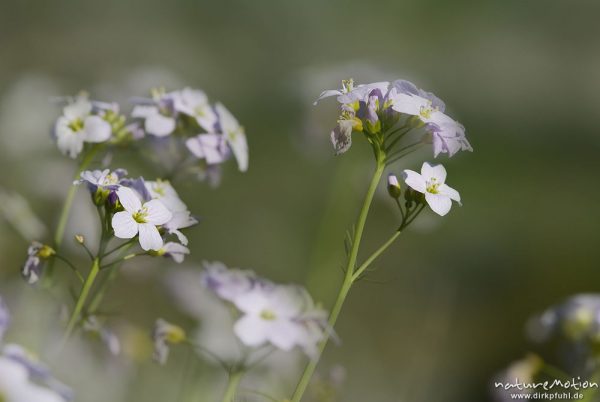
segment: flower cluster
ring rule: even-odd
[[[159,90],[153,91],[152,98],[135,100],[139,104],[132,110],[132,117],[143,121],[143,129],[149,135],[159,137],[169,136],[179,131],[191,133],[185,142],[186,147],[193,156],[204,161],[209,167],[218,165],[230,158],[232,154],[235,158],[241,171],[246,171],[248,167],[248,147],[245,133],[243,128],[225,106],[220,103],[210,104],[204,91],[188,88],[182,90],[169,92]]]
[[[325,98],[335,96],[341,105],[341,113],[337,125],[331,133],[331,140],[337,155],[346,152],[352,144],[352,132],[363,132],[371,144],[379,150],[384,150],[389,153],[397,143],[399,139],[413,129],[424,128],[425,133],[420,142],[433,143],[433,153],[436,158],[441,152],[452,156],[461,150],[473,151],[465,135],[465,129],[461,124],[445,114],[445,104],[433,94],[418,88],[413,84],[404,80],[398,80],[391,82],[380,82],[355,86],[353,79],[342,81],[342,90],[326,90],[319,97],[315,103]]]
[[[175,91],[153,90],[151,98],[133,98],[134,106],[129,120],[121,111],[118,104],[90,100],[86,93],[71,97],[61,98],[61,102],[65,103],[61,116],[56,120],[52,132],[60,151],[74,159],[83,152],[86,144],[111,144],[120,145],[146,138],[155,139],[169,139],[186,152],[177,152],[175,165],[181,169],[189,157],[194,161],[202,161],[190,171],[198,171],[200,177],[209,177],[216,183],[220,174],[219,166],[233,156],[236,160],[240,171],[246,171],[248,167],[248,146],[244,129],[227,108],[220,103],[210,104],[204,91],[188,88]],[[154,149],[158,154],[162,150]]]
[[[7,402],[65,402],[74,399],[71,390],[52,376],[48,368],[40,362],[29,352],[19,345],[13,344],[5,344],[0,353],[0,401]],[[3,336],[9,324],[10,318],[8,310],[0,297],[0,345],[2,345]]]
[[[236,269],[229,269],[221,262],[205,263],[203,279],[204,285],[215,293],[221,299],[234,305],[242,316],[234,324],[234,332],[243,344],[250,347],[257,347],[267,344],[272,345],[281,350],[288,351],[298,346],[309,356],[314,356],[316,352],[318,343],[323,339],[326,329],[326,312],[315,305],[312,299],[305,289],[294,285],[279,285],[258,277],[253,272]]]

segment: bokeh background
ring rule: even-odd
[[[442,160],[449,172],[449,184],[460,190],[465,205],[443,218],[425,214],[377,264],[378,269],[354,289],[337,327],[342,343],[328,347],[320,368],[321,379],[346,370],[339,401],[488,401],[493,375],[531,348],[522,330],[528,317],[574,293],[600,291],[598,228],[600,212],[598,108],[600,104],[600,2],[578,0],[426,1],[169,1],[0,1],[0,185],[3,191],[22,194],[51,233],[75,165],[59,154],[47,133],[60,110],[49,98],[88,89],[95,98],[124,102],[157,86],[203,88],[213,100],[223,101],[245,126],[250,146],[250,170],[241,175],[230,162],[218,189],[192,180],[176,184],[191,210],[203,217],[202,223],[189,231],[192,253],[185,266],[197,269],[205,258],[252,269],[276,281],[305,283],[315,298],[330,307],[340,283],[344,233],[355,218],[373,165],[369,148],[359,139],[344,156],[334,157],[327,136],[337,117],[334,100],[313,108],[312,102],[322,89],[337,88],[341,79],[351,77],[360,82],[406,78],[444,98],[451,114],[464,124],[475,151]],[[91,357],[81,352],[62,362],[61,379],[80,389],[78,401],[180,401],[184,353],[176,353],[165,369],[146,361],[135,366],[125,358],[113,359],[94,349]],[[38,349],[45,337],[38,323],[58,320],[49,311],[48,296],[27,287],[18,276],[28,242],[8,223],[14,213],[2,202],[6,215],[0,236],[0,290],[17,316],[12,339]],[[128,264],[108,303],[122,321],[146,330],[159,315],[192,327],[193,321],[175,307],[163,284],[166,274],[183,268],[164,262],[145,261]],[[399,219],[383,190],[373,206],[363,248],[363,256],[386,238]],[[93,233],[94,217],[85,194],[80,194],[68,233]],[[219,387],[223,379],[200,362],[194,372],[203,387]],[[125,154],[114,159],[135,174],[151,175],[152,168]],[[433,157],[426,151],[403,161],[393,169],[419,168],[421,161]],[[144,337],[137,332],[130,343],[142,347]],[[81,263],[80,250],[69,250]]]

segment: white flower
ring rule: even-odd
[[[355,87],[353,79],[351,79],[342,81],[342,88],[339,90],[324,90],[314,103],[315,106],[322,99],[333,96],[337,96],[337,101],[342,104],[350,104],[359,100],[364,100],[371,91],[375,89],[379,89],[385,93],[389,86],[389,82],[378,82],[359,85]]]
[[[205,159],[208,165],[214,165],[219,164],[228,159],[230,155],[230,151],[227,146],[227,142],[223,135],[210,133],[208,134],[200,134],[186,140],[186,145],[190,152],[196,157],[200,159]]]
[[[289,351],[296,346],[307,347],[315,342],[314,331],[308,329],[301,319],[304,312],[306,298],[303,290],[291,285],[282,285],[278,286],[255,286],[248,292],[238,295],[234,300],[234,304],[244,315],[235,323],[234,332],[246,346],[256,347],[269,343],[282,350]]]
[[[183,245],[175,242],[166,242],[164,246],[157,251],[158,255],[172,258],[176,263],[182,263],[184,260],[186,255],[190,255],[190,250]]]
[[[154,359],[160,364],[165,364],[169,354],[169,344],[176,344],[185,341],[186,337],[185,331],[180,327],[172,324],[162,319],[158,319],[155,324],[152,334],[153,342],[154,340]]]
[[[429,98],[410,93],[398,93],[393,98],[393,110],[406,114],[416,116],[427,125],[427,130],[431,132],[435,157],[441,153],[447,153],[450,157],[460,150],[472,151],[473,149],[466,138],[464,126],[459,123],[450,117],[443,113],[444,104],[432,94],[427,94]]]
[[[432,165],[426,162],[422,166],[420,174],[411,170],[404,170],[403,174],[406,184],[418,192],[425,194],[425,199],[434,212],[442,216],[446,215],[450,211],[453,200],[460,204],[460,196],[457,191],[445,184],[447,174],[445,168],[441,165]]]
[[[17,362],[5,357],[0,357],[0,401],[5,402],[63,402],[66,400],[55,392],[47,388],[37,385],[30,380],[28,370],[22,365]]]
[[[174,107],[175,111],[185,114],[196,119],[199,125],[208,132],[211,133],[215,131],[215,128],[218,118],[215,112],[209,103],[206,94],[202,91],[189,88],[184,88],[183,90],[172,93],[174,101]]]
[[[131,116],[134,118],[139,118],[144,120],[144,129],[146,133],[156,136],[161,137],[169,135],[175,130],[177,113],[174,109],[175,98],[177,97],[174,93],[166,94],[161,91],[153,91],[153,99],[139,99],[140,104],[134,107]]]
[[[120,187],[117,191],[118,198],[125,211],[117,212],[112,219],[112,225],[116,237],[124,239],[129,239],[135,237],[139,232],[139,238],[140,246],[145,250],[159,250],[163,245],[163,240],[156,226],[162,225],[168,222],[172,218],[172,214],[159,200],[151,200],[143,204],[134,191],[126,187]]]
[[[245,172],[248,168],[248,146],[244,130],[232,114],[220,103],[216,103],[215,109],[219,118],[219,124],[221,132],[231,149],[236,159],[240,171]]]
[[[177,236],[178,239],[184,246],[188,244],[188,240],[186,236],[178,229],[186,228],[192,226],[198,223],[197,219],[193,217],[189,211],[177,211],[172,214],[172,218],[165,224],[163,226],[169,234],[173,234]]]
[[[155,181],[145,181],[144,183],[146,188],[152,199],[156,199],[158,200],[173,213],[187,210],[187,207],[180,198],[176,191],[168,180],[162,180],[158,179]]]
[[[93,105],[86,97],[80,96],[73,102],[64,107],[62,116],[57,119],[54,130],[57,140],[58,147],[62,153],[74,158],[82,151],[84,142],[97,143],[106,141],[110,138],[112,131],[110,124],[99,116],[92,114]]]
[[[239,296],[250,291],[258,280],[254,272],[246,270],[234,269],[228,269],[226,265],[221,262],[205,262],[203,263],[205,270],[202,275],[202,281],[205,286],[210,289],[222,299],[228,301],[233,302]]]

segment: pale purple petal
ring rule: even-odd
[[[425,198],[431,209],[436,213],[441,216],[446,215],[450,210],[452,205],[452,201],[448,196],[440,194],[434,194],[427,192],[425,194]]]
[[[84,127],[84,131],[83,133],[85,141],[95,143],[103,142],[108,140],[111,136],[112,130],[111,125],[100,117],[98,116],[89,116],[85,118]]]
[[[422,193],[426,193],[426,185],[427,187],[426,180],[420,174],[411,170],[403,170],[403,178],[406,184],[415,190]]]
[[[117,191],[118,198],[123,208],[131,214],[137,212],[141,209],[142,205],[140,200],[138,196],[135,191],[127,187],[120,187]]]
[[[161,249],[163,245],[163,240],[156,226],[150,223],[143,223],[138,225],[139,229],[139,240],[141,248],[146,251],[151,250],[157,251]]]
[[[157,200],[152,200],[144,204],[144,208],[146,208],[146,221],[154,225],[161,225],[167,223],[172,218],[172,214],[165,206],[161,201]]]
[[[126,211],[122,211],[115,214],[112,219],[112,227],[114,231],[115,236],[122,239],[129,239],[134,237],[138,232],[138,223],[135,221],[130,213]]]
[[[265,321],[256,316],[246,315],[237,321],[234,326],[234,331],[236,335],[241,341],[244,344],[251,347],[255,347],[260,346],[266,342],[267,342],[268,336],[269,326],[265,324]]]
[[[447,174],[446,170],[443,165],[439,164],[435,165],[432,165],[428,162],[424,162],[421,169],[421,175],[425,180],[436,179],[438,184],[442,184],[445,182]]]

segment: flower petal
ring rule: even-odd
[[[438,193],[447,196],[451,199],[459,203],[460,205],[461,201],[461,200],[459,192],[445,184],[443,184],[438,187]]]
[[[447,173],[443,165],[439,164],[435,165],[425,162],[422,166],[421,170],[421,174],[425,180],[429,180],[432,178],[436,179],[438,183],[443,184],[446,179]]]
[[[169,135],[174,131],[176,123],[174,118],[162,115],[158,113],[146,118],[145,123],[145,129],[147,133],[160,137]]]
[[[137,194],[131,189],[127,187],[120,187],[117,191],[117,195],[121,204],[125,210],[131,214],[137,212],[141,209],[142,205],[140,200]]]
[[[160,250],[163,246],[163,240],[156,226],[150,223],[139,224],[139,239],[140,245],[145,251],[152,250],[156,251]]]
[[[268,338],[268,325],[258,317],[247,315],[237,321],[234,326],[234,331],[237,336],[245,345],[253,347],[259,346],[265,343]]]
[[[138,232],[138,223],[135,221],[130,213],[126,211],[122,211],[116,213],[113,217],[111,222],[114,233],[116,237],[124,239],[129,239],[134,237]]]
[[[431,209],[436,213],[441,216],[446,215],[450,211],[452,203],[451,199],[448,196],[440,194],[434,194],[427,192],[425,194],[425,198]]]
[[[112,129],[110,124],[99,116],[89,116],[85,118],[84,127],[84,137],[85,141],[90,142],[96,143],[103,142],[107,140],[111,137]]]
[[[415,190],[422,193],[426,193],[426,180],[418,173],[414,171],[410,170],[403,170],[403,178],[406,184]]]
[[[154,225],[161,225],[166,223],[172,219],[172,214],[164,205],[161,201],[157,200],[152,200],[144,204],[144,206],[147,210],[146,221]]]

